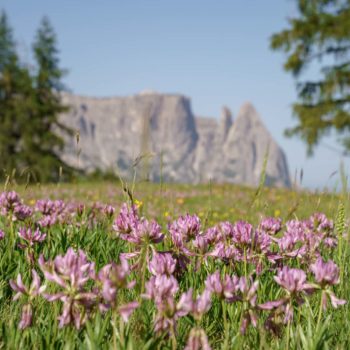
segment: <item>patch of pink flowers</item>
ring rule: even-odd
[[[225,333],[230,331],[230,321],[226,319],[227,315],[239,313],[239,327],[231,332],[245,334],[262,322],[269,331],[277,335],[281,328],[292,323],[299,308],[304,307],[311,298],[320,298],[322,309],[326,309],[329,302],[335,308],[345,304],[346,300],[339,298],[336,287],[340,282],[340,269],[332,260],[324,261],[322,256],[331,255],[338,243],[333,224],[324,214],[316,213],[306,220],[291,220],[283,224],[280,219],[264,218],[256,227],[245,221],[219,223],[213,227],[205,227],[197,215],[184,215],[168,223],[167,227],[161,226],[156,220],[143,217],[134,205],[123,204],[118,214],[111,205],[96,203],[90,208],[61,201],[38,200],[33,208],[25,206],[15,192],[5,192],[0,195],[0,212],[8,221],[16,217],[17,246],[31,253],[32,281],[30,285],[23,283],[21,274],[9,283],[15,294],[14,300],[25,299],[19,328],[28,328],[34,323],[33,312],[37,297],[60,305],[59,327],[74,325],[78,330],[98,313],[104,314],[110,311],[124,322],[128,322],[133,312],[143,304],[147,304],[155,335],[176,341],[180,322],[185,318],[193,325],[186,336],[186,349],[211,349],[208,336],[202,324],[215,304],[225,319]],[[94,261],[89,258],[89,251],[70,247],[65,251],[55,256],[49,256],[53,233],[49,230],[65,224],[72,230],[100,225],[106,229],[105,241],[106,247],[113,238],[119,245],[118,262],[112,261],[101,267],[99,260]],[[42,283],[37,272],[39,267],[44,278]],[[136,263],[129,265],[128,261],[136,258]],[[4,232],[0,230],[0,240],[5,237]],[[268,290],[270,298],[263,294]],[[195,280],[194,286],[189,283]]]

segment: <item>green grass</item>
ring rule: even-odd
[[[164,221],[186,213],[195,213],[203,219],[207,219],[210,225],[225,220],[234,221],[243,219],[256,224],[262,217],[271,216],[279,217],[283,219],[298,218],[305,218],[317,211],[323,212],[328,216],[332,217],[336,215],[341,195],[326,191],[320,192],[300,191],[272,188],[262,188],[257,199],[257,190],[253,188],[229,184],[221,185],[204,184],[198,185],[163,184],[161,188],[160,184],[148,183],[136,183],[133,193],[133,198],[141,203],[143,214]],[[14,189],[24,197],[26,203],[30,204],[31,200],[42,198],[62,199],[70,201],[83,201],[90,204],[97,201],[118,206],[129,199],[119,182],[83,182],[74,184],[40,185],[27,187],[21,186],[13,186],[8,188]]]
[[[246,220],[255,225],[264,217],[281,217],[284,222],[290,219],[305,219],[315,212],[322,212],[336,221],[337,229],[348,231],[349,213],[348,198],[345,192],[341,194],[324,192],[320,193],[282,189],[256,189],[234,185],[187,185],[136,183],[131,194],[141,213],[148,218],[155,218],[165,229],[168,222],[185,213],[198,214],[205,229],[222,221]],[[34,326],[23,331],[18,330],[22,301],[12,302],[14,294],[8,284],[9,279],[14,279],[20,272],[26,281],[31,279],[25,253],[17,247],[14,240],[8,239],[11,229],[8,221],[0,216],[0,228],[6,232],[8,238],[0,242],[0,349],[111,349],[171,349],[171,341],[165,337],[154,337],[152,326],[153,317],[156,310],[150,301],[144,301],[131,318],[130,323],[121,331],[119,320],[114,323],[111,311],[102,316],[98,312],[79,332],[72,327],[58,328],[57,318],[61,311],[61,302],[49,303],[39,298],[34,301]],[[316,296],[309,299],[310,304],[297,307],[294,321],[288,337],[285,327],[280,337],[273,336],[264,330],[263,323],[267,314],[263,314],[257,328],[250,327],[246,335],[239,335],[239,325],[242,304],[230,304],[227,311],[229,322],[229,341],[231,349],[286,349],[289,338],[289,349],[349,349],[350,313],[349,303],[335,310],[330,307],[322,316],[322,323],[317,328],[317,320],[319,300]],[[93,228],[86,225],[56,225],[48,231],[48,240],[35,248],[35,256],[42,252],[46,258],[65,253],[68,247],[83,249],[91,260],[95,261],[98,269],[111,261],[118,261],[119,253],[129,249],[127,244],[114,236],[111,227],[111,221],[102,218]],[[81,201],[90,205],[97,201],[114,205],[119,210],[121,204],[131,198],[118,182],[83,182],[83,183],[33,186],[26,187],[9,185],[7,189],[14,189],[22,196],[26,204],[33,205],[36,199],[42,198],[63,199],[67,201]],[[340,266],[342,281],[335,289],[336,296],[350,300],[350,271],[349,264],[350,248],[347,234],[341,245],[332,252],[323,253],[325,259],[331,258]],[[221,349],[223,342],[222,308],[220,302],[214,298],[212,307],[199,324],[207,332],[212,349]],[[223,264],[210,261],[198,270],[194,270],[192,265],[179,285],[184,292],[190,287],[200,291],[208,274],[224,268]],[[280,289],[273,279],[274,273],[267,270],[260,279],[258,302],[277,299]],[[177,331],[177,343],[179,350],[184,347],[190,330],[195,324],[194,318],[187,316],[180,320]],[[135,290],[119,296],[126,302],[139,298]],[[245,274],[241,266],[236,266],[233,271],[237,274]],[[14,223],[14,235],[20,224]],[[167,242],[157,248],[167,249]],[[248,272],[254,271],[254,266],[248,266]],[[302,267],[297,260],[292,266]]]

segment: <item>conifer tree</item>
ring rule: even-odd
[[[17,59],[15,51],[15,44],[13,39],[12,30],[9,25],[6,13],[2,11],[0,18],[0,127],[0,164],[1,172],[6,172],[7,168],[12,165],[9,162],[9,154],[15,146],[11,140],[11,136],[8,129],[9,121],[8,109],[6,107],[8,100],[8,98],[11,94],[12,76],[9,70],[12,65],[16,63]]]
[[[67,110],[67,106],[62,105],[60,93],[63,87],[61,81],[64,71],[60,69],[55,34],[48,20],[44,17],[37,32],[33,48],[36,65],[34,72],[21,63],[16,51],[16,46],[6,14],[2,12],[0,18],[0,179],[16,170],[18,175],[25,170],[33,175],[34,179],[42,181],[57,180],[61,168],[65,169],[65,174],[69,175],[72,169],[64,164],[58,156],[58,152],[63,146],[63,140],[56,132],[61,131],[70,132],[70,130],[59,123],[58,118],[59,114]]]
[[[71,130],[59,123],[58,117],[60,113],[67,111],[68,107],[62,104],[60,92],[64,89],[61,80],[65,73],[59,66],[59,62],[56,36],[48,18],[44,17],[37,32],[33,46],[33,50],[36,63],[36,71],[34,77],[34,82],[36,111],[30,124],[30,128],[24,133],[23,138],[26,145],[26,151],[27,162],[34,166],[36,174],[43,180],[56,179],[59,173],[59,168],[63,168],[66,174],[71,172],[71,169],[63,163],[57,155],[64,145],[63,140],[58,134],[58,131],[71,133]]]
[[[0,14],[0,177],[10,173],[23,161],[21,140],[23,128],[28,124],[28,119],[30,114],[33,110],[32,99],[33,95],[32,82],[28,69],[20,64],[16,51],[16,47],[11,28],[8,21],[5,11]]]
[[[308,145],[308,150],[310,154],[322,137],[332,131],[336,131],[346,149],[350,150],[350,139],[349,135],[350,127],[350,0],[297,0],[298,17],[288,19],[289,24],[288,28],[272,36],[271,41],[271,47],[275,50],[283,50],[288,56],[284,66],[285,70],[292,73],[298,80],[297,87],[299,101],[293,105],[293,110],[298,122],[296,126],[286,131],[287,136],[296,135],[300,136]],[[318,65],[319,70],[319,78],[300,82],[300,78],[311,65]]]

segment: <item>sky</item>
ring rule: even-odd
[[[305,144],[297,138],[288,139],[284,135],[284,130],[297,122],[293,119],[291,105],[296,101],[295,80],[283,70],[284,53],[269,50],[269,39],[272,34],[286,28],[288,18],[296,15],[295,2],[290,0],[93,0],[0,0],[0,8],[6,11],[13,29],[21,57],[30,63],[31,58],[30,47],[42,16],[48,16],[57,34],[61,65],[69,71],[64,80],[67,87],[74,93],[93,96],[125,96],[147,90],[153,90],[163,93],[179,93],[190,96],[194,115],[219,117],[223,105],[229,106],[235,118],[243,102],[249,101],[254,105],[266,126],[287,155],[291,177],[303,170],[303,186],[313,189],[333,188],[339,184],[338,175],[331,176],[339,167],[342,160],[346,170],[350,163],[348,159],[342,159],[338,152],[331,150],[327,146],[337,147],[334,138],[328,137],[316,148],[313,158],[307,157]]]

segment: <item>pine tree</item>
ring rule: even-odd
[[[63,88],[61,80],[65,73],[59,66],[59,62],[56,36],[52,27],[48,19],[44,17],[37,32],[33,47],[34,55],[37,67],[34,79],[36,112],[27,131],[22,137],[26,146],[26,161],[34,166],[35,173],[42,180],[56,179],[59,173],[59,168],[63,168],[65,173],[71,173],[72,169],[63,163],[57,155],[64,145],[63,140],[58,134],[57,131],[70,133],[72,131],[59,123],[58,117],[60,113],[67,111],[68,107],[62,104],[60,94]]]
[[[0,177],[9,174],[18,167],[21,161],[21,142],[22,130],[27,124],[29,116],[32,111],[32,96],[33,91],[29,72],[26,67],[21,66],[16,51],[16,47],[12,31],[5,12],[2,12],[0,18],[0,127],[0,168],[1,170]]]
[[[61,102],[60,93],[62,89],[61,79],[64,73],[59,67],[58,52],[56,46],[56,37],[47,19],[44,18],[37,33],[33,48],[36,65],[34,75],[26,65],[21,63],[16,51],[16,46],[6,14],[2,12],[0,19],[0,172],[0,179],[16,170],[18,174],[25,172],[30,172],[35,180],[45,181],[50,180],[57,180],[62,167],[68,176],[73,170],[63,163],[58,156],[58,152],[63,146],[63,139],[57,135],[57,131],[71,132],[58,122],[58,115],[68,109]]]
[[[8,132],[9,116],[7,112],[6,103],[8,102],[8,98],[11,94],[12,76],[8,69],[15,63],[17,59],[15,51],[15,44],[13,38],[12,30],[9,25],[6,13],[2,11],[0,18],[0,127],[0,165],[2,173],[7,171],[10,165],[9,162],[9,154],[11,149],[15,147],[15,145],[10,143],[10,133]]]
[[[286,136],[299,135],[308,144],[308,152],[311,153],[322,137],[332,131],[336,131],[346,149],[350,150],[350,56],[350,0],[297,0],[298,10],[298,17],[289,19],[289,28],[273,35],[271,39],[271,47],[275,50],[282,50],[288,54],[284,69],[290,72],[298,79],[312,63],[320,66],[320,78],[310,81],[298,82],[297,87],[299,101],[293,105],[293,111],[299,123],[293,128],[286,130]]]
[[[15,44],[11,27],[10,27],[6,13],[2,10],[0,17],[0,72],[3,72],[6,67],[10,64],[17,59]]]

